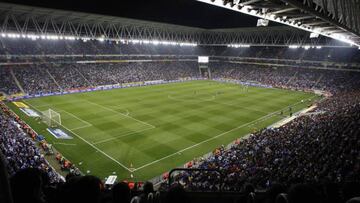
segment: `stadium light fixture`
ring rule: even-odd
[[[227,47],[238,48],[248,48],[251,46],[247,44],[228,44]]]
[[[180,43],[180,46],[193,46],[194,47],[198,45],[194,43],[193,43]]]
[[[84,38],[81,38],[83,42],[86,42],[90,40],[90,38],[86,37],[82,37]]]
[[[102,35],[96,39],[99,40],[97,41],[104,42],[105,41],[105,37],[106,36]]]
[[[297,45],[290,45],[289,48],[294,49],[296,49],[300,47]]]
[[[9,38],[20,38],[20,34],[12,33],[7,33],[6,37],[7,36]]]
[[[154,45],[156,45],[160,44],[160,42],[156,40],[152,41],[153,46]]]
[[[62,35],[48,34],[37,35],[35,34],[28,34],[8,33],[2,32],[1,34],[0,32],[0,37],[7,38],[21,38],[34,40],[38,39],[49,40],[81,40],[85,42],[91,40],[97,40],[101,42],[105,41],[106,40],[113,41],[119,43],[126,44],[130,43],[137,44],[144,44],[163,45],[184,46],[197,46],[197,44],[196,43],[184,42],[166,41],[154,40],[150,40],[128,39],[120,39],[116,38],[116,39],[112,38],[112,39],[105,38],[105,36],[103,35],[97,38],[84,37],[74,36],[67,35],[67,36]]]
[[[64,39],[67,40],[74,40],[77,39],[73,36],[65,36]]]
[[[58,40],[60,37],[56,35],[46,35],[45,38],[49,40]]]
[[[128,40],[134,44],[138,44],[142,41],[139,40]]]

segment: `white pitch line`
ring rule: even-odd
[[[115,137],[110,138],[96,142],[92,143],[95,145],[99,144],[113,140],[127,136],[138,133],[142,132],[147,130],[154,129],[154,127],[150,127],[152,128],[149,128],[133,132],[126,133],[122,135]]]
[[[86,100],[86,102],[90,103],[91,104],[96,105],[102,108],[113,112],[117,114],[119,114],[134,120],[146,125],[150,126],[154,128],[155,128],[155,126],[145,122],[132,117],[122,113],[116,111],[112,109],[102,105]]]
[[[85,123],[89,126],[92,126],[92,124],[82,119],[75,115],[64,110],[60,110],[63,112],[64,112],[77,119],[84,123]]]
[[[70,130],[75,130],[84,128],[88,127],[93,126],[92,124],[84,120],[73,114],[62,109],[61,110],[57,110],[59,113],[64,112],[75,118],[80,121],[86,124],[85,126],[77,127]],[[53,106],[51,105],[42,105],[42,107],[49,106]],[[32,106],[35,108],[39,108],[39,106]]]
[[[246,123],[240,126],[234,128],[228,131],[222,133],[218,135],[205,140],[201,142],[197,143],[193,145],[178,151],[167,156],[163,157],[159,159],[134,169],[134,171],[136,171],[153,164],[168,158],[173,156],[177,154],[185,151],[198,146],[211,140],[215,139],[224,135],[228,133],[236,130],[251,124],[251,123],[256,121],[262,118],[271,115],[269,114],[266,115],[258,119],[254,120],[251,122]]]
[[[130,114],[130,113],[128,109],[126,108],[121,108],[122,110],[126,110],[126,114],[123,114],[127,116]],[[114,107],[122,107],[122,105],[114,105]]]
[[[95,146],[85,139],[80,136],[76,133],[69,129],[63,125],[60,125],[64,128],[83,141],[89,145],[96,150],[103,154],[103,155],[107,157],[125,169],[130,172],[133,172],[133,170],[131,170],[127,167],[118,161],[101,150]],[[28,104],[28,105],[32,107],[36,110],[38,111],[40,110],[36,108],[30,104],[24,101],[23,102]]]
[[[86,125],[84,126],[78,127],[70,129],[71,130],[77,130],[90,127],[93,125]]]
[[[54,105],[50,104],[46,104],[42,105],[33,105],[33,107],[40,108],[47,107],[52,106],[50,107],[54,107]],[[59,103],[54,104],[56,105],[62,105],[71,103],[73,102],[61,102]]]
[[[232,129],[228,131],[222,133],[218,135],[205,140],[183,149],[171,154],[154,161],[146,164],[134,169],[133,172],[139,170],[148,166],[156,163],[173,156],[177,154],[200,145],[209,141],[215,139],[224,135],[228,133],[236,130],[247,126],[253,123],[265,118],[282,110],[287,108],[289,107],[285,107],[281,109],[268,114],[257,119],[239,126]],[[297,104],[302,102],[302,101],[292,104],[292,106]],[[311,96],[313,97],[308,98],[306,99],[311,99],[316,96]]]

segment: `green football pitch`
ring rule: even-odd
[[[262,128],[282,119],[289,114],[289,105],[293,112],[299,111],[318,98],[315,94],[271,88],[245,87],[239,85],[202,80],[186,82],[100,91],[36,98],[23,101],[33,109],[39,111],[51,109],[61,114],[62,129],[71,135],[74,139],[57,139],[46,131],[46,124],[26,116],[11,103],[7,104],[36,131],[45,136],[47,141],[52,145],[83,172],[98,176],[102,178],[115,174],[121,179],[144,181],[160,175],[173,168],[182,166],[186,162],[210,152],[221,145],[226,145],[258,129]],[[281,110],[284,114],[280,115]],[[133,178],[129,177],[133,174]]]

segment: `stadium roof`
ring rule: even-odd
[[[304,30],[345,42],[354,45],[360,46],[360,0],[345,0],[347,1],[331,0],[324,1],[318,0],[255,0],[196,0],[202,2],[242,13],[261,18],[271,21],[280,23],[300,29]]]
[[[0,3],[0,15],[5,15],[3,14],[8,12],[15,13],[21,16],[25,17],[29,15],[35,15],[40,18],[50,16],[57,20],[63,20],[75,22],[90,23],[106,23],[127,25],[136,26],[148,26],[161,28],[165,27],[171,29],[191,31],[197,31],[206,30],[201,28],[170,24],[166,23],[161,23],[149,21],[132,19],[114,16],[103,15],[95,14],[80,12],[68,11],[56,9],[45,8],[29,6],[7,3]]]
[[[286,46],[294,44],[300,45],[343,46],[348,46],[321,36],[315,39],[309,39],[310,33],[302,30],[287,26],[241,28],[223,29],[208,29],[154,22],[118,17],[86,13],[19,5],[7,3],[0,3],[0,32],[5,33],[13,32],[22,35],[36,34],[39,35],[56,35],[63,36],[70,35],[79,38],[87,38],[96,39],[100,37],[104,39],[114,40],[127,39],[140,39],[170,41],[208,45],[217,45],[240,44],[275,46],[281,45]]]
[[[167,23],[208,29],[223,28],[246,27],[255,26],[258,18],[233,11],[228,11],[226,12],[221,8],[216,7],[193,0],[123,0],[119,1],[107,0],[96,1],[80,0],[63,0],[59,1],[39,0],[1,0],[2,2],[15,3],[21,5],[36,6],[45,8],[60,9],[68,11],[91,13],[112,16]]]

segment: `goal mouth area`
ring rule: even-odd
[[[41,113],[41,118],[44,123],[49,127],[54,127],[61,126],[61,114],[51,109],[47,109],[49,110],[43,111]]]

